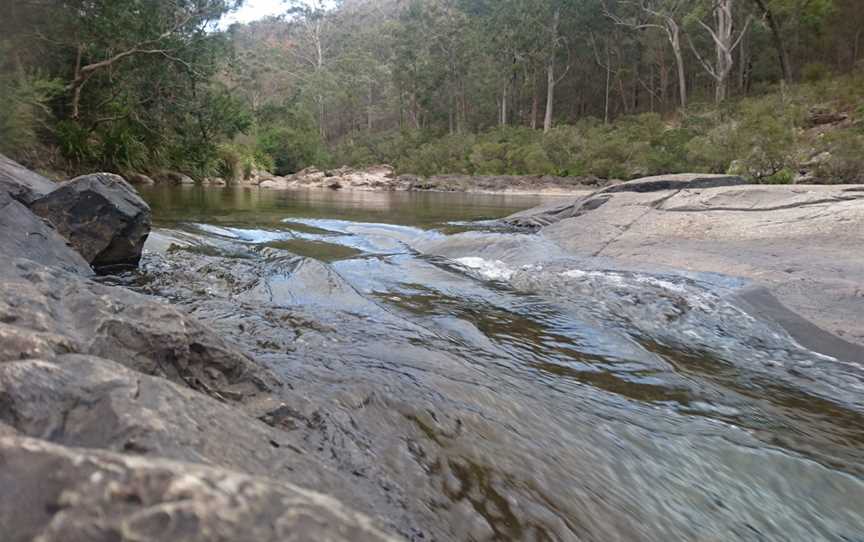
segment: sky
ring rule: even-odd
[[[224,17],[221,22],[222,26],[226,27],[235,22],[246,23],[269,16],[282,14],[286,11],[286,7],[282,0],[246,0],[243,7],[239,10]]]

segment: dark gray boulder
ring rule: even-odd
[[[125,266],[138,266],[144,243],[150,231],[151,213],[149,207],[131,186],[118,175],[100,173],[79,177],[65,183],[52,192],[34,201],[30,207],[33,212],[49,221],[95,269],[102,270]]]
[[[289,484],[198,465],[62,446],[39,440],[16,436],[0,436],[0,528],[4,542],[71,542],[114,541],[233,542],[238,541],[273,542],[290,540],[305,541],[359,542],[395,540],[379,530],[369,518],[349,509],[330,497]]]
[[[12,199],[28,205],[37,199],[55,189],[57,185],[48,179],[36,173],[25,168],[0,153],[0,206]]]
[[[21,203],[15,200],[9,200],[4,204],[0,201],[0,255],[7,261],[23,256],[41,264],[58,266],[68,271],[84,275],[93,274],[90,266],[51,225],[35,215]]]

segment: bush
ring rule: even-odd
[[[419,148],[407,151],[407,156],[394,162],[399,172],[413,173],[426,176],[444,173],[470,173],[474,171],[470,157],[476,140],[475,136],[470,135],[454,134],[422,144]],[[417,133],[412,137],[417,137]]]
[[[560,126],[553,129],[542,138],[542,145],[546,156],[554,167],[557,174],[565,176],[570,175],[579,175],[583,174],[584,165],[580,159],[586,145],[584,137],[581,130],[574,126]]]
[[[35,150],[40,144],[38,127],[47,123],[53,117],[47,103],[62,90],[62,82],[21,75],[0,75],[0,135],[0,152],[12,155],[22,155]]]
[[[509,169],[508,152],[508,146],[502,143],[484,142],[474,146],[471,152],[470,159],[472,169],[474,173],[484,175],[491,175],[507,173]]]
[[[257,149],[272,158],[274,172],[278,175],[289,175],[310,166],[325,167],[329,162],[329,157],[317,132],[312,132],[287,126],[285,127],[270,127],[260,132],[257,141]]]
[[[792,184],[795,179],[795,172],[789,169],[784,169],[769,176],[762,178],[761,181],[764,184]]]
[[[108,127],[97,135],[99,142],[94,151],[104,169],[114,169],[120,171],[140,171],[153,168],[152,160],[147,146],[143,140],[143,135],[133,126],[124,122],[121,122]]]
[[[855,130],[841,130],[824,135],[820,142],[821,151],[828,153],[827,158],[818,163],[815,174],[826,182],[836,184],[852,184],[864,182],[864,135]]]
[[[57,123],[55,130],[55,137],[61,153],[65,159],[73,164],[77,167],[90,162],[95,158],[94,150],[96,146],[92,140],[90,131],[85,128],[75,121],[71,120],[64,120]]]
[[[800,108],[793,104],[784,103],[778,95],[769,97],[743,100],[731,114],[733,118],[720,123],[701,136],[694,138],[687,146],[689,159],[696,168],[718,173],[738,174],[759,182],[765,181],[785,170],[794,170],[797,164],[797,150],[798,128],[802,121]]]
[[[802,80],[806,82],[816,82],[824,80],[830,77],[831,73],[829,67],[821,63],[808,63],[802,68],[801,75]]]

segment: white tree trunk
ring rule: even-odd
[[[554,101],[556,81],[555,76],[555,58],[558,45],[558,28],[560,20],[560,9],[556,8],[553,17],[551,29],[551,37],[552,41],[547,62],[547,99],[545,116],[544,121],[544,133],[548,133],[552,129],[554,109]]]
[[[678,77],[680,103],[682,108],[686,109],[688,102],[685,65],[680,38],[680,29],[676,22],[670,18],[667,22],[667,26],[669,29],[670,40],[675,58]]]

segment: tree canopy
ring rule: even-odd
[[[337,2],[286,0],[284,16],[223,29],[218,22],[243,0],[7,0],[0,26],[0,91],[9,98],[0,107],[0,151],[70,172],[95,167],[117,171],[175,169],[202,176],[264,166],[285,173],[333,159],[362,162],[390,158],[433,137],[465,138],[494,129],[542,130],[552,138],[555,128],[646,114],[679,117],[701,104],[758,96],[773,85],[816,80],[861,70],[864,4],[857,0],[344,0]],[[536,149],[521,149],[521,154],[540,156]]]

